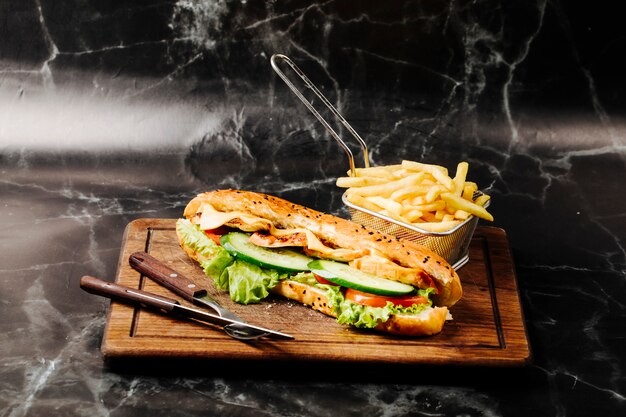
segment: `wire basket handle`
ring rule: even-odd
[[[341,146],[349,158],[351,176],[356,176],[356,171],[353,153],[347,145],[297,88],[278,67],[277,62],[279,60],[284,61],[300,78],[305,84],[307,88],[311,89],[314,93],[335,116],[360,144],[363,154],[365,167],[369,167],[369,157],[366,143],[331,103],[326,98],[291,59],[282,54],[274,54],[271,58],[271,65],[273,69],[307,108],[322,124],[330,134]]]

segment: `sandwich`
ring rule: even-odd
[[[187,204],[183,217],[176,222],[176,232],[180,246],[190,258],[196,261],[217,288],[228,291],[232,300],[244,304],[260,302],[272,293],[299,302],[336,319],[340,323],[402,336],[428,336],[441,332],[446,320],[452,319],[449,310],[463,295],[459,275],[443,258],[422,245],[378,231],[339,217],[324,213],[266,194],[240,190],[218,190],[199,194]]]

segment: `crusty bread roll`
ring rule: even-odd
[[[320,212],[270,195],[240,190],[218,190],[200,194],[189,202],[184,211],[184,216],[193,222],[198,220],[203,204],[208,203],[217,210],[224,212],[241,212],[267,219],[280,229],[304,228],[310,231],[327,244],[334,247],[374,253],[373,257],[364,257],[350,263],[354,267],[386,278],[406,283],[422,289],[434,285],[438,293],[432,297],[435,304],[439,306],[452,306],[462,297],[461,279],[447,261],[427,248],[412,241],[395,237],[338,217]],[[386,260],[375,265],[371,258],[378,258]]]
[[[201,194],[191,200],[185,209],[184,216],[193,223],[201,225],[203,210],[214,210],[218,217],[224,217],[213,224],[238,228],[250,232],[269,227],[284,231],[305,229],[311,232],[324,244],[335,249],[352,251],[360,256],[350,262],[352,266],[383,277],[407,283],[420,288],[436,287],[437,294],[432,297],[435,307],[427,307],[418,314],[392,314],[387,321],[378,323],[375,329],[382,332],[406,336],[426,336],[440,333],[449,315],[447,306],[451,306],[459,300],[462,294],[460,279],[454,270],[445,260],[428,249],[411,241],[397,238],[335,216],[330,215],[265,194],[239,190],[219,190]],[[332,317],[336,317],[335,311],[330,308],[327,289],[288,279],[279,282],[271,291],[276,294],[301,303]],[[202,262],[201,256],[183,243],[182,236],[178,235],[179,243],[188,256],[198,262]],[[317,257],[324,257],[324,253],[316,253]],[[223,216],[226,212],[232,216]]]

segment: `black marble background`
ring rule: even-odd
[[[102,1],[2,0],[0,12],[0,416],[135,415],[326,415],[617,416],[626,413],[625,198],[626,40],[618,7],[609,2],[523,1],[266,1]],[[124,226],[138,217],[177,217],[194,193],[217,187],[238,187],[268,192],[339,215],[347,215],[333,181],[348,168],[344,153],[270,69],[269,58],[274,53],[286,53],[301,66],[368,143],[373,165],[413,158],[454,168],[461,159],[471,162],[470,174],[493,198],[494,225],[506,229],[514,256],[534,362],[525,370],[422,369],[377,371],[346,369],[306,375],[270,369],[249,376],[240,372],[166,373],[110,369],[98,354],[108,302],[82,293],[77,284],[81,274],[114,277]]]

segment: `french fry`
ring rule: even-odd
[[[486,194],[484,194],[476,198],[476,200],[474,200],[474,203],[480,206],[484,206],[490,199],[490,196]]]
[[[446,207],[446,203],[442,200],[438,200],[431,203],[424,204],[420,205],[415,205],[414,208],[421,211],[426,212],[435,212],[440,210],[444,210]]]
[[[397,170],[402,168],[402,165],[396,164],[398,165],[391,165],[375,167],[363,168],[355,168],[356,177],[371,177],[390,178],[394,178],[393,172]],[[350,172],[348,172],[348,176],[350,176]]]
[[[437,171],[445,175],[448,175],[448,170],[444,167],[438,165],[421,163],[407,160],[403,160],[401,164],[402,167],[408,170],[415,171],[419,171],[432,173],[433,171]]]
[[[455,216],[451,214],[445,214],[441,221],[444,222],[454,221],[455,220]]]
[[[411,174],[413,174],[413,172],[410,172],[403,168],[399,168],[391,171],[391,173],[393,176],[393,177],[398,179],[401,178],[405,177]]]
[[[423,214],[421,217],[421,219],[425,222],[436,222],[440,220],[436,218],[435,212],[423,212]]]
[[[382,184],[355,188],[350,188],[345,192],[349,195],[350,194],[356,193],[362,196],[378,196],[389,197],[393,192],[403,188],[415,185],[416,181],[422,177],[418,174],[414,174],[404,178]]]
[[[347,194],[346,196],[347,200],[356,205],[364,208],[371,211],[376,212],[380,212],[383,208],[378,206],[375,204],[369,201],[364,197],[357,194],[353,194],[351,195]]]
[[[378,177],[339,177],[336,181],[336,185],[341,188],[361,187],[366,186],[375,185],[379,185],[388,181],[384,178]]]
[[[493,221],[493,217],[485,208],[463,198],[452,193],[442,193],[441,197],[445,202],[454,207],[458,209],[463,210],[478,217],[489,221]]]
[[[455,188],[454,181],[448,176],[444,174],[439,171],[433,171],[432,174],[438,182],[448,189],[448,190],[453,191]]]
[[[413,198],[419,196],[424,196],[430,191],[432,187],[427,185],[419,185],[417,186],[407,187],[393,192],[389,198],[390,198],[396,201],[400,201]]]
[[[432,186],[428,191],[425,196],[425,202],[430,203],[434,202],[439,195],[440,193],[444,191],[443,187],[439,186]]]
[[[409,219],[402,215],[401,215],[385,210],[386,213],[387,211],[386,215],[398,221],[405,223],[410,223]]]
[[[409,223],[412,223],[418,220],[423,214],[423,212],[418,210],[413,209],[404,213],[403,216],[407,219]]]
[[[430,222],[414,223],[413,226],[420,228],[429,232],[445,232],[457,226],[461,221],[454,221],[442,222],[436,221],[438,222]]]
[[[422,172],[426,172],[430,174],[440,183],[449,190],[452,191],[455,189],[455,185],[452,179],[448,176],[447,169],[443,167],[437,165],[425,164],[412,161],[405,161],[401,162],[403,167],[408,170]]]
[[[453,180],[454,186],[454,193],[459,196],[461,196],[464,189],[466,178],[468,172],[469,164],[466,162],[460,162],[457,166],[456,174]]]
[[[409,203],[413,205],[414,206],[426,204],[425,196],[417,196],[410,199]]]
[[[475,183],[470,183],[466,182],[464,186],[463,185],[462,193],[458,194],[460,195],[465,199],[469,201],[473,201],[473,195],[476,190],[477,192],[477,187]]]
[[[399,203],[393,200],[379,196],[372,196],[364,198],[367,200],[383,208],[389,212],[394,214],[395,216],[399,216],[402,210],[402,205]]]

